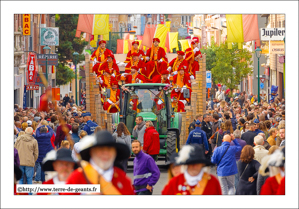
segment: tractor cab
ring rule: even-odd
[[[114,123],[120,122],[124,122],[131,134],[136,124],[135,121],[136,117],[142,116],[144,121],[152,121],[160,137],[160,156],[165,156],[165,160],[168,160],[171,154],[179,150],[179,138],[181,123],[181,117],[179,113],[174,113],[171,105],[170,94],[171,90],[169,85],[165,84],[157,83],[154,84],[150,83],[144,84],[127,84],[122,87],[121,92],[121,99],[120,103],[121,107],[121,112],[116,114],[113,118]]]

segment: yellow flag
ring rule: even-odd
[[[95,35],[101,35],[108,34],[109,32],[109,15],[94,15],[93,27],[92,34]]]
[[[128,53],[128,47],[129,49],[128,44],[128,40],[124,40],[124,45],[123,43],[124,50],[123,48],[123,53],[126,54]]]
[[[186,49],[190,47],[189,46],[188,40],[179,40],[179,41],[181,45],[181,49],[184,53]]]
[[[238,44],[238,48],[241,49],[242,49],[242,45],[244,41],[243,30],[243,26],[242,15],[238,15],[236,14],[228,15],[227,13],[226,17],[227,27],[227,35],[228,49],[232,49],[232,44],[233,42],[237,42]]]
[[[165,25],[163,24],[158,24],[155,32],[154,38],[158,38],[160,39],[160,43],[159,46],[163,48],[165,47],[165,45],[167,33],[168,32],[170,31],[170,23],[172,22],[168,21],[167,21]]]
[[[179,50],[178,43],[178,32],[171,32],[169,33],[170,47],[170,51],[173,52],[173,47],[174,49],[175,47],[177,52]]]

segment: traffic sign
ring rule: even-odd
[[[265,80],[266,79],[261,77],[260,79],[261,83],[264,83]]]
[[[260,88],[263,89],[264,89],[264,83],[260,83]]]
[[[26,90],[39,90],[39,85],[26,85]]]
[[[212,76],[211,71],[207,71],[206,74],[206,88],[211,88],[212,87],[211,82],[212,84]]]

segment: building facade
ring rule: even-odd
[[[40,46],[40,40],[39,36],[41,27],[55,27],[55,15],[43,14],[44,15],[36,14],[30,14],[30,35],[23,35],[23,14],[15,14],[14,17],[14,75],[15,79],[14,90],[14,103],[22,107],[22,106],[37,108],[39,103],[40,95],[46,90],[40,86],[39,90],[33,90],[27,91],[24,86],[27,85],[26,77],[27,63],[29,52],[33,52],[37,54],[41,54],[44,53],[42,48],[45,46]],[[52,73],[52,66],[48,66],[49,77],[49,82],[51,82],[52,86],[56,86],[56,71],[54,67],[54,73]],[[46,72],[45,66],[38,66],[38,71]],[[51,53],[55,53],[55,46],[51,46]],[[26,97],[23,95],[26,94]]]

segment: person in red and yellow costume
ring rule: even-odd
[[[187,167],[185,171],[177,176],[172,178],[164,188],[162,191],[162,195],[222,195],[220,184],[217,178],[209,173],[204,171],[204,167],[207,166],[214,165],[207,159],[206,159],[204,151],[202,147],[198,144],[193,144],[191,145],[186,145],[180,150],[179,155],[175,160],[177,165],[186,165]]]
[[[153,41],[152,47],[149,49],[148,50],[146,54],[147,66],[146,65],[147,71],[147,76],[146,74],[147,79],[151,79],[152,78],[156,75],[161,75],[161,65],[163,65],[163,64],[168,66],[168,59],[166,58],[166,54],[164,49],[161,47],[159,47],[160,40],[158,38],[154,38]]]
[[[130,61],[126,66],[125,69],[125,73],[129,73],[130,75],[131,71],[131,67],[135,66],[138,67],[138,72],[142,75],[147,74],[146,71],[145,65],[146,66],[145,62],[139,59],[139,57],[138,53],[133,53],[132,55],[132,59]]]
[[[275,150],[275,152],[274,153],[270,155],[268,162],[267,162],[269,167],[276,167],[277,172],[278,171],[276,175],[272,176],[267,178],[265,182],[261,188],[260,195],[277,195],[282,194],[279,192],[283,190],[283,188],[281,188],[282,181],[285,176],[285,148],[284,146],[281,150],[279,149]]]
[[[120,75],[121,77],[119,70],[119,68],[115,61],[115,58],[113,54],[109,54],[108,56],[107,54],[107,61],[104,62],[96,73],[99,78],[107,68],[108,69],[112,77],[113,76],[117,81],[120,80]]]
[[[102,40],[100,41],[99,42],[99,46],[96,51],[94,51],[92,55],[90,60],[93,61],[93,72],[95,72],[97,73],[100,67],[107,59],[108,55],[113,54],[113,52],[105,47],[106,45],[106,41]]]
[[[131,151],[127,145],[120,143],[116,143],[111,133],[105,130],[102,130],[93,135],[86,136],[81,139],[79,147],[80,151],[81,161],[81,167],[75,170],[70,176],[66,182],[66,184],[100,184],[100,193],[95,194],[110,195],[134,195],[134,191],[133,189],[131,180],[127,177],[125,172],[119,168],[114,166],[114,162],[117,161],[127,160],[130,156]],[[68,194],[73,195],[73,193],[65,193]]]
[[[129,73],[123,73],[121,79],[121,80],[125,81],[126,84],[135,83],[145,83],[147,80],[138,72],[139,68],[136,66],[132,66],[131,69],[130,75]]]
[[[137,41],[133,41],[132,44],[132,48],[128,53],[125,61],[123,62],[126,63],[130,63],[132,61],[132,57],[134,53],[136,53],[140,61],[141,60],[145,61],[145,55],[143,51],[144,50],[139,50],[139,42]]]
[[[104,73],[97,79],[99,79],[101,88],[111,88],[111,83],[114,81],[116,81],[115,77],[111,75],[113,74],[110,73],[112,73],[107,67],[104,71]]]
[[[171,97],[174,93],[178,93],[178,99],[181,100],[185,100],[188,102],[192,101],[191,100],[191,98],[184,98],[183,91],[185,89],[189,89],[190,96],[192,91],[191,88],[191,81],[190,77],[188,73],[185,73],[185,71],[183,67],[182,67],[178,69],[178,73],[177,74],[173,76],[173,83],[174,89],[172,90]]]
[[[118,83],[117,81],[113,81],[111,85],[112,85],[112,87],[110,91],[110,96],[104,104],[103,109],[109,113],[115,113],[119,111],[120,111],[119,105],[120,91],[118,88]]]
[[[174,112],[186,112],[185,109],[185,105],[186,101],[184,100],[180,101],[182,100],[178,100],[178,95],[179,94],[176,93],[172,94],[172,107]]]
[[[177,74],[178,69],[182,67],[184,68],[186,73],[188,73],[188,63],[184,58],[185,53],[182,51],[177,51],[178,56],[172,60],[169,64],[168,71],[170,72],[172,76]]]
[[[198,45],[199,41],[198,37],[194,37],[192,40],[190,48],[186,49],[186,55],[185,59],[188,63],[188,71],[191,78],[191,79],[195,79],[196,77],[196,71],[199,71],[199,66],[198,59],[202,57],[201,52],[199,49]]]
[[[161,75],[157,75],[153,77],[150,81],[152,83],[161,83],[170,84],[170,82],[168,78],[169,76],[169,71],[167,70],[166,69],[167,66],[163,65],[162,68],[165,68],[161,70]]]
[[[65,182],[73,171],[75,171],[73,170],[79,167],[72,157],[72,151],[68,149],[64,148],[63,148],[56,150],[52,150],[46,154],[45,158],[43,159],[42,166],[43,171],[56,171],[57,173],[58,174],[51,179],[47,181],[43,182],[43,184],[65,184]],[[59,193],[37,193],[37,195],[56,195]]]

